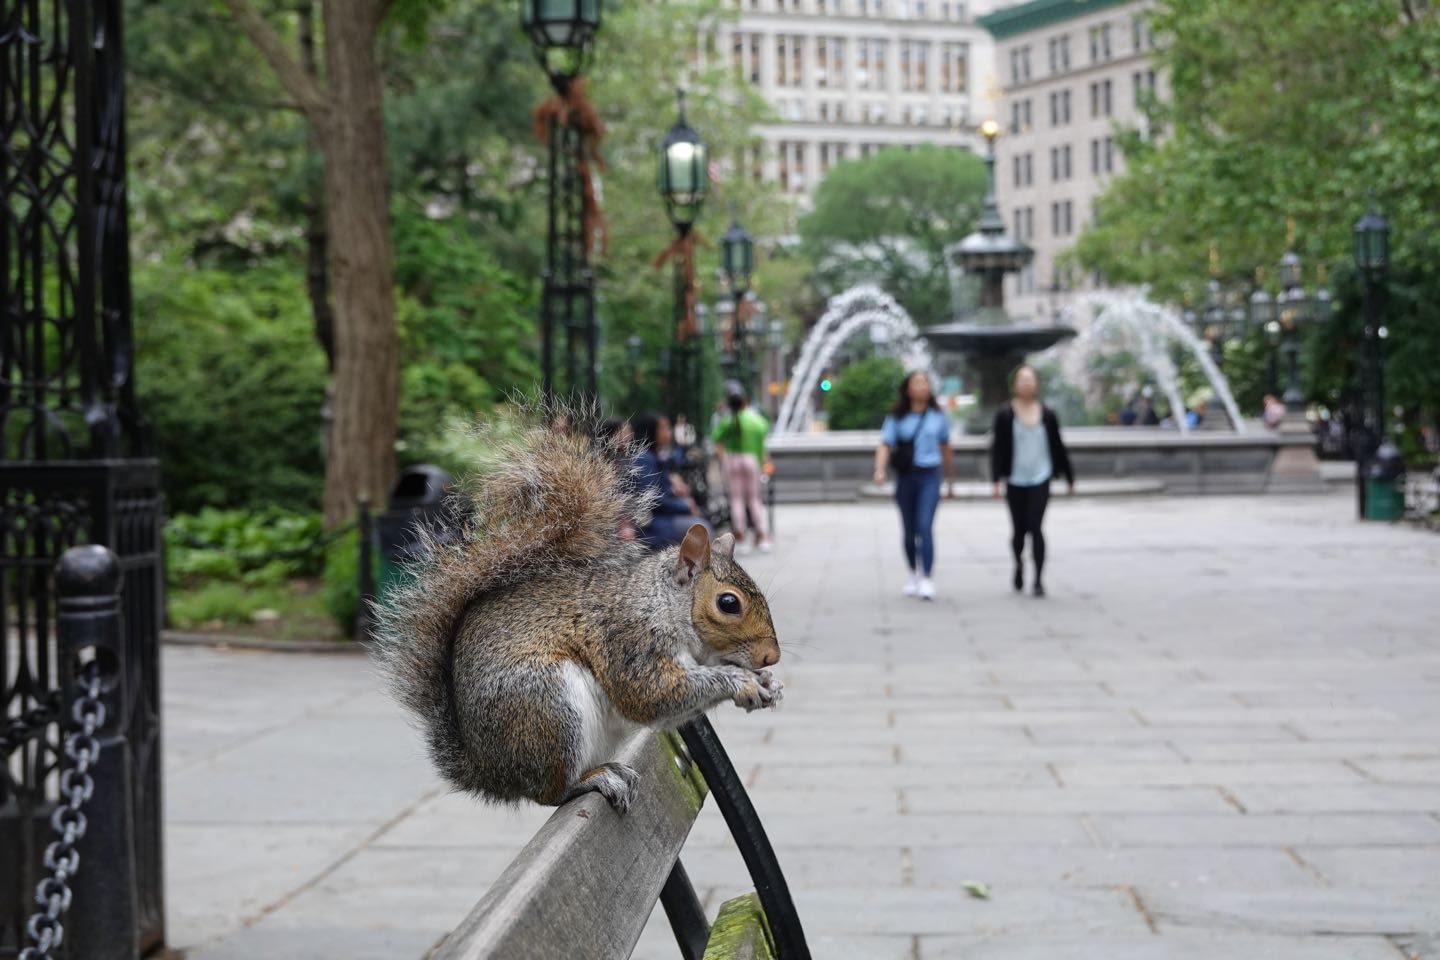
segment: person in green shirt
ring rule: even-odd
[[[765,440],[770,426],[765,417],[750,407],[743,391],[734,390],[726,397],[731,414],[721,422],[713,437],[727,481],[731,514],[731,526],[737,541],[737,549],[744,554],[749,548],[746,539],[747,529],[753,525],[758,549],[767,554],[771,547],[761,495],[761,469],[768,473],[773,469],[766,450]]]

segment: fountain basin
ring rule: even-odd
[[[1042,326],[1032,324],[958,322],[928,327],[920,334],[939,355],[963,357],[967,372],[967,387],[978,396],[976,418],[965,426],[970,433],[983,432],[994,412],[1009,399],[1009,376],[1030,354],[1042,351],[1077,334],[1074,328],[1062,325]]]
[[[1169,429],[1137,427],[1077,427],[1063,430],[1082,491],[1089,481],[1106,481],[1101,490],[1186,494],[1255,494],[1271,490],[1323,492],[1323,483],[1300,488],[1290,479],[1272,475],[1272,468],[1280,451],[1314,444],[1309,435],[1282,435],[1257,426],[1244,433],[1201,431],[1185,434]],[[879,431],[838,431],[812,434],[783,434],[770,437],[769,449],[776,468],[775,495],[779,502],[845,502],[858,500],[872,479],[874,450],[879,441]],[[959,434],[958,428],[952,435],[957,480],[970,483],[989,481],[989,436]],[[1132,485],[1108,483],[1121,480],[1136,482]]]

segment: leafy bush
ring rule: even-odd
[[[230,581],[253,586],[282,583],[294,577],[319,575],[323,564],[323,530],[320,516],[271,508],[259,511],[204,509],[195,514],[174,516],[164,527],[168,584],[177,586],[203,579]]]
[[[845,367],[834,379],[834,386],[826,400],[830,429],[837,430],[875,429],[881,426],[887,411],[894,403],[899,386],[905,375],[904,365],[897,359],[883,356],[865,359]]]

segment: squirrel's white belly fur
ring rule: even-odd
[[[572,661],[565,661],[560,665],[569,696],[568,701],[576,711],[581,727],[579,768],[571,774],[577,775],[614,760],[622,743],[637,728],[615,709],[608,696],[588,669]]]

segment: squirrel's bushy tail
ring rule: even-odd
[[[642,526],[652,504],[630,484],[628,452],[578,433],[503,418],[479,426],[474,434],[477,461],[472,475],[462,478],[450,508],[458,530],[424,530],[421,550],[405,582],[376,611],[376,656],[396,698],[421,721],[436,766],[448,780],[464,789],[474,782],[454,705],[453,662],[456,631],[470,606],[488,593],[561,566],[593,559],[617,548],[622,517]],[[549,420],[573,424],[585,418],[564,411]]]

